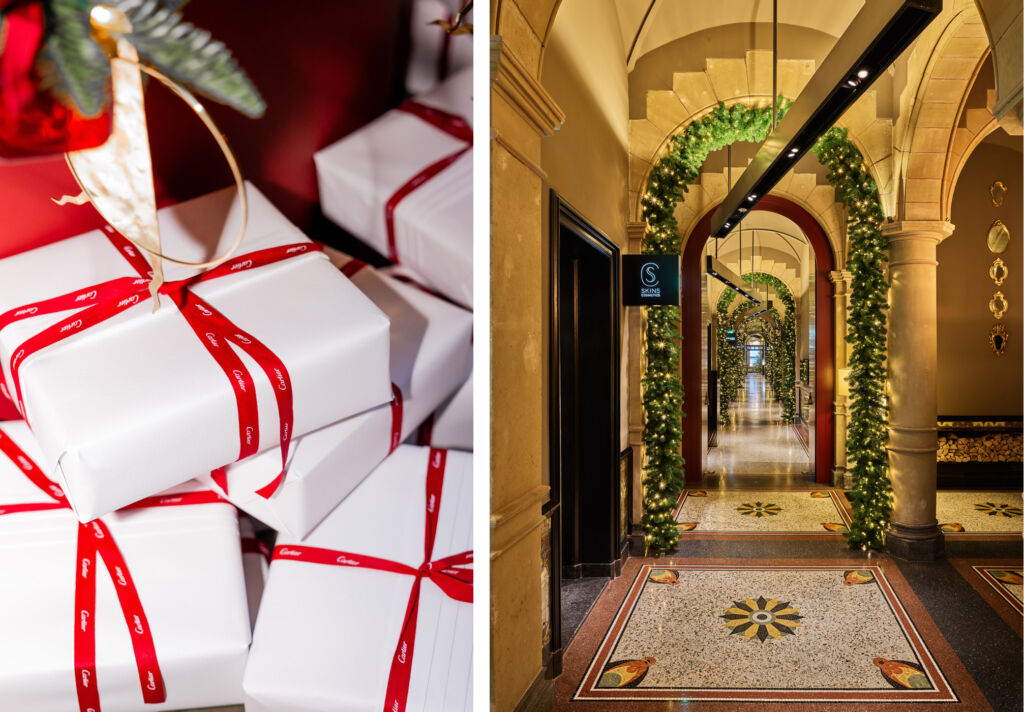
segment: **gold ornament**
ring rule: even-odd
[[[987,234],[987,245],[991,252],[997,254],[1003,253],[1008,247],[1010,240],[1010,232],[1004,223],[1000,220],[996,219],[991,225]]]
[[[996,319],[1001,319],[1008,308],[1008,303],[1001,291],[997,291],[993,296],[988,305],[990,310]]]
[[[1008,275],[1008,269],[1004,262],[1000,258],[996,258],[989,270],[989,275],[993,280],[997,287],[1002,285]]]
[[[83,192],[77,197],[66,196],[54,202],[80,204],[89,201],[111,226],[146,253],[153,268],[149,288],[154,297],[163,281],[162,260],[200,269],[211,268],[230,258],[240,246],[247,222],[247,199],[244,181],[233,153],[201,103],[186,89],[153,68],[140,64],[137,52],[128,40],[112,38],[112,33],[129,34],[132,26],[122,11],[97,4],[90,13],[94,31],[111,55],[111,77],[113,98],[111,135],[103,145],[95,148],[66,153],[67,164]],[[185,101],[204,123],[225,155],[238,189],[241,221],[235,241],[224,254],[205,262],[193,263],[166,256],[161,250],[152,167],[142,90],[141,76],[143,72],[158,80]],[[154,312],[160,300],[154,299]]]
[[[996,323],[991,329],[989,333],[988,340],[994,354],[1000,356],[1004,354],[1008,341],[1008,332],[1004,323]]]
[[[989,190],[990,196],[993,206],[998,207],[1002,207],[1007,191],[1005,184],[1000,180],[996,180],[990,185]]]

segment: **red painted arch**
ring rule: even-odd
[[[833,285],[828,274],[834,269],[834,255],[823,228],[806,210],[790,200],[774,195],[767,195],[753,209],[777,213],[792,220],[808,238],[815,255],[816,362],[815,417],[815,482],[823,484],[830,484],[834,453],[834,418],[833,411],[835,367],[834,361]],[[703,270],[701,262],[705,243],[710,234],[710,223],[717,204],[705,213],[688,237],[682,257],[682,298],[681,315],[682,327],[681,376],[685,391],[684,410],[689,416],[683,420],[683,437],[682,454],[686,462],[686,483],[698,482],[702,479],[701,464],[704,445],[701,435],[701,320],[700,281]]]

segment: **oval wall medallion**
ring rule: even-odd
[[[990,226],[987,236],[987,245],[991,252],[998,254],[1003,253],[1008,247],[1010,240],[1010,233],[1008,229],[1001,220],[996,219]]]
[[[1002,286],[1003,283],[1008,275],[1008,269],[1004,262],[1000,258],[996,258],[989,270],[989,275],[993,280],[996,286]]]
[[[993,206],[998,207],[1002,207],[1007,191],[1005,184],[1000,180],[996,180],[989,186],[989,191]]]
[[[989,303],[989,308],[996,319],[1001,319],[1008,308],[1008,303],[1001,291],[997,291],[993,296]]]
[[[1005,325],[1001,323],[996,323],[991,329],[989,335],[989,344],[996,356],[1000,356],[1004,354],[1008,341],[1008,332]]]

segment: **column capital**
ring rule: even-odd
[[[835,293],[837,296],[848,292],[852,282],[852,272],[845,270],[833,270],[828,273],[829,280],[835,287]]]
[[[628,242],[628,252],[636,254],[640,252],[642,248],[642,242],[647,230],[647,225],[645,221],[629,221],[626,225],[626,231]]]
[[[954,232],[955,226],[947,220],[901,220],[903,221],[888,222],[881,224],[881,232],[890,244],[896,242],[907,240],[933,240],[936,244],[940,243]]]
[[[550,136],[564,123],[565,114],[541,84],[506,47],[500,35],[493,35],[491,39],[490,52],[490,73],[492,90],[502,95],[515,110],[542,136]]]

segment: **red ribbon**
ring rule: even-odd
[[[78,540],[78,573],[75,592],[76,622],[74,639],[76,680],[80,710],[100,712],[99,696],[96,683],[94,618],[95,614],[95,568],[98,564],[97,555],[101,556],[113,583],[131,637],[144,703],[157,704],[166,701],[166,694],[153,639],[142,604],[126,563],[109,530],[101,520],[97,519],[87,524],[79,523]]]
[[[233,344],[255,360],[272,384],[278,409],[280,426],[281,470],[274,480],[256,492],[267,499],[279,488],[284,476],[292,436],[293,416],[293,392],[289,374],[284,364],[270,349],[251,334],[240,329],[225,316],[189,289],[195,284],[268,265],[321,249],[312,243],[306,242],[263,249],[233,258],[208,271],[186,279],[163,284],[159,291],[174,302],[203,345],[221,368],[230,383],[236,398],[240,446],[238,460],[257,453],[260,439],[257,401],[253,377],[237,353],[228,344]],[[15,351],[10,362],[14,391],[3,390],[25,417],[19,373],[26,359],[39,351],[107,320],[127,309],[151,298],[147,284],[151,273],[149,263],[129,241],[108,228],[107,237],[141,277],[122,277],[10,310],[0,315],[0,330],[12,323],[36,316],[85,307],[25,341]]]
[[[97,518],[89,523],[79,523],[77,539],[77,566],[75,594],[74,653],[76,684],[80,712],[101,712],[96,678],[95,629],[96,568],[101,557],[112,580],[131,638],[144,702],[149,705],[166,702],[166,693],[153,639],[142,603],[126,562],[106,524]],[[55,501],[0,506],[0,515],[34,511],[71,508],[59,486],[47,478],[38,467],[10,437],[0,430],[0,451],[21,468],[31,482]],[[146,498],[123,509],[132,509],[226,502],[212,491],[198,491]]]
[[[355,258],[351,258],[347,263],[340,268],[342,274],[351,279],[354,275],[364,268],[368,266],[364,261]]]
[[[430,446],[432,439],[433,429],[435,421],[435,413],[431,413],[420,425],[417,432],[417,444],[421,446]]]
[[[243,554],[251,554],[256,553],[262,555],[265,560],[269,563],[271,559],[271,552],[265,543],[256,537],[241,537],[241,548]]]
[[[403,396],[401,390],[396,384],[392,383],[393,399],[391,403],[391,412],[392,416],[391,431],[391,435],[388,454],[390,455],[398,446],[401,441],[401,435],[403,416]]]
[[[463,118],[436,108],[413,101],[407,101],[397,107],[397,110],[416,116],[443,132],[467,144],[465,147],[427,166],[402,185],[388,200],[385,205],[385,218],[387,237],[388,259],[397,265],[399,261],[397,250],[394,220],[394,211],[403,199],[454,162],[461,156],[472,148],[473,136],[472,129]]]
[[[426,482],[426,515],[424,561],[417,569],[405,564],[375,557],[317,547],[284,545],[275,548],[272,560],[288,560],[336,566],[358,567],[415,577],[388,679],[384,709],[387,712],[403,712],[406,706],[410,681],[421,587],[424,578],[428,578],[453,600],[472,603],[473,570],[467,567],[473,563],[473,551],[466,551],[438,560],[432,560],[443,482],[447,451],[438,449],[430,449]]]

